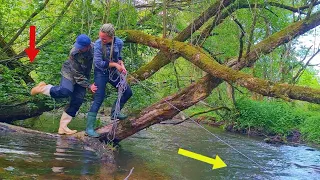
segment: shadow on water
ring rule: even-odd
[[[259,166],[246,158],[230,147],[194,124],[185,123],[178,126],[156,125],[144,130],[121,142],[119,150],[116,154],[116,164],[106,164],[101,162],[92,149],[77,141],[68,139],[64,137],[41,137],[28,134],[20,134],[9,132],[0,132],[0,179],[121,179],[125,178],[134,166],[134,170],[128,180],[142,180],[146,179],[159,180],[173,179],[190,180],[233,179],[320,179],[320,153],[319,149],[302,146],[295,147],[283,145],[279,146],[266,144],[260,139],[250,138],[236,134],[227,133],[220,129],[207,127],[211,132],[218,136],[233,147],[255,161]],[[219,156],[227,164],[226,168],[213,170],[211,165],[177,154],[179,147],[209,157]]]

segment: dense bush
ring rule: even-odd
[[[288,134],[290,130],[297,127],[304,120],[302,116],[295,113],[291,106],[282,102],[255,101],[246,99],[242,99],[237,102],[236,107],[239,112],[236,122],[239,128],[253,128],[264,129],[267,133],[276,134]]]
[[[319,114],[306,118],[302,125],[301,126],[301,131],[304,136],[305,139],[311,142],[320,143],[320,129],[319,131],[320,125],[320,116]]]
[[[320,125],[320,113],[315,111],[302,110],[294,107],[289,103],[278,101],[256,101],[245,99],[241,99],[237,101],[236,107],[239,112],[235,122],[235,128],[240,129],[249,129],[249,128],[263,131],[264,133],[271,134],[276,134],[284,136],[288,135],[292,130],[300,130],[306,140],[314,142],[320,142],[320,133],[319,129]]]

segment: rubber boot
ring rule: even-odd
[[[128,116],[120,112],[119,113],[116,118],[116,119],[114,119],[114,116],[113,116],[115,109],[115,104],[114,104],[111,110],[111,115],[110,113],[111,120],[115,120],[120,119],[118,120],[123,120],[127,118]]]
[[[85,133],[86,135],[91,137],[95,137],[95,138],[100,136],[100,134],[96,133],[94,129],[97,113],[95,112],[88,112],[87,121],[86,131]]]
[[[38,85],[33,88],[32,89],[30,93],[31,95],[42,94],[49,96],[51,96],[50,94],[50,90],[53,86],[49,84],[48,86],[45,82],[40,82]]]
[[[71,122],[72,118],[73,117],[69,115],[65,112],[63,112],[63,113],[60,120],[60,124],[58,132],[58,134],[65,134],[69,135],[73,134],[77,132],[77,130],[72,130],[67,127],[67,125]]]

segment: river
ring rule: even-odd
[[[303,145],[296,146],[280,145],[272,145],[265,143],[259,138],[252,138],[247,136],[225,132],[221,129],[205,126],[211,133],[205,131],[197,125],[189,122],[177,126],[167,125],[156,125],[148,128],[121,142],[118,150],[115,154],[116,164],[109,165],[101,162],[92,149],[77,141],[62,137],[39,137],[32,134],[22,134],[0,131],[0,179],[123,179],[133,170],[129,178],[139,180],[148,179],[198,180],[227,179],[320,179],[320,149]],[[217,155],[226,163],[227,167],[213,170],[212,165],[177,154],[179,148],[213,158]],[[224,142],[219,141],[215,136],[221,138]]]

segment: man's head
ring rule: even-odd
[[[76,39],[76,41],[74,45],[76,48],[82,51],[87,51],[85,50],[89,49],[91,42],[90,38],[86,35],[84,34],[79,35]]]
[[[102,25],[100,29],[99,36],[103,43],[106,44],[111,42],[115,34],[115,30],[113,25],[109,23],[107,24]]]

